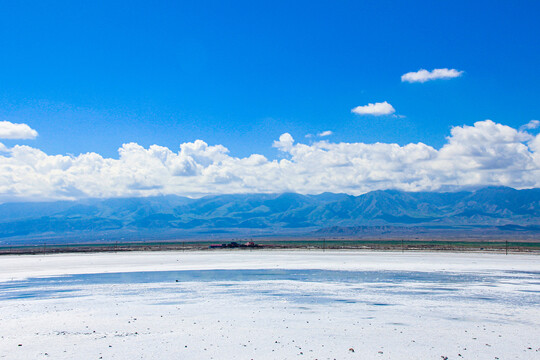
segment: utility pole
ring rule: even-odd
[[[506,248],[505,253],[507,256],[508,254],[508,240],[506,240],[505,243],[505,250]]]

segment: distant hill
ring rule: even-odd
[[[489,187],[469,192],[440,193],[430,192],[375,191],[358,196],[327,193],[316,195],[304,195],[292,193],[276,194],[253,194],[209,196],[197,199],[173,196],[138,198],[90,199],[85,200],[30,203],[5,203],[0,205],[0,243],[34,241],[41,239],[103,239],[136,239],[190,237],[207,237],[211,234],[245,235],[302,234],[319,235],[373,233],[420,233],[429,229],[458,229],[487,228],[505,232],[540,232],[540,189],[519,190],[503,187]]]

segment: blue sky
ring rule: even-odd
[[[106,158],[117,158],[121,144],[133,142],[147,148],[154,143],[178,152],[180,144],[200,139],[211,145],[224,145],[235,158],[261,154],[270,159],[281,159],[285,154],[272,144],[284,133],[308,145],[319,140],[305,135],[333,131],[326,139],[333,143],[395,143],[402,145],[421,142],[440,150],[453,128],[489,119],[516,129],[532,120],[540,118],[540,63],[539,28],[540,1],[338,1],[233,1],[166,1],[150,2],[128,1],[18,1],[0,3],[0,121],[26,124],[40,134],[34,140],[0,139],[7,148],[22,143],[54,156],[95,152]],[[401,82],[401,75],[410,72],[445,68],[464,71],[458,78],[420,83]],[[350,112],[354,107],[387,101],[399,116],[363,116]]]
[[[41,134],[32,144],[49,153],[78,153],[92,151],[116,157],[117,148],[126,142],[133,141],[145,146],[158,144],[175,149],[182,142],[202,139],[211,144],[224,144],[234,155],[243,156],[256,152],[272,157],[277,152],[269,145],[286,131],[298,139],[310,133],[332,130],[332,141],[395,142],[402,144],[421,141],[437,147],[442,145],[452,126],[473,123],[487,118],[515,127],[540,116],[540,55],[538,18],[540,6],[539,2],[455,1],[399,2],[395,1],[291,2],[216,1],[144,2],[20,1],[0,4],[0,119],[14,122],[25,122]],[[418,84],[401,83],[400,76],[405,72],[446,67],[466,71],[461,78]],[[356,106],[381,101],[390,102],[404,119],[359,117],[349,111]]]

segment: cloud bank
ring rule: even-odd
[[[410,72],[405,74],[401,76],[401,82],[407,82],[411,83],[418,82],[423,83],[427,81],[435,80],[440,79],[449,79],[459,77],[463,74],[463,71],[459,71],[455,69],[441,68],[443,69],[435,69],[431,71],[426,70],[422,69],[416,72]]]
[[[362,106],[358,106],[352,109],[351,112],[360,115],[367,115],[378,116],[394,114],[395,110],[392,105],[385,101],[380,103],[370,103],[367,105]]]
[[[471,126],[457,126],[452,129],[444,146],[438,149],[422,143],[411,143],[403,146],[386,143],[335,143],[320,141],[309,145],[295,142],[291,134],[285,133],[272,145],[282,153],[282,159],[270,160],[258,153],[242,158],[231,156],[227,148],[221,145],[209,145],[201,140],[181,144],[179,151],[156,145],[145,148],[135,143],[124,144],[119,150],[119,158],[105,158],[96,153],[81,154],[77,156],[49,155],[38,149],[24,145],[16,145],[0,153],[0,201],[60,199],[72,199],[88,197],[114,197],[174,194],[189,196],[212,194],[296,192],[300,193],[343,192],[356,195],[377,189],[397,189],[409,191],[429,191],[450,190],[473,186],[502,185],[519,188],[540,187],[540,137],[486,119]]]
[[[21,123],[12,123],[8,121],[0,121],[0,139],[35,139],[38,135],[37,131],[31,128],[27,124]]]

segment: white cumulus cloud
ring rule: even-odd
[[[370,103],[367,105],[361,106],[357,106],[350,111],[359,115],[370,115],[374,116],[389,115],[394,113],[395,111],[394,107],[386,101],[382,102],[376,103]]]
[[[520,130],[531,130],[536,129],[540,127],[540,121],[538,120],[531,120],[526,124],[520,127]]]
[[[7,121],[0,121],[0,139],[35,139],[38,135],[37,131],[32,128],[26,124],[22,123],[14,123]]]
[[[455,69],[442,68],[440,69],[434,69],[430,71],[423,69],[421,69],[415,72],[410,72],[405,74],[401,76],[401,81],[410,83],[417,82],[423,83],[427,81],[439,79],[449,79],[459,77],[463,74],[463,71],[459,71]]]
[[[147,196],[165,194],[174,194],[194,197],[211,194],[299,192],[304,193],[338,192],[356,195],[374,190],[395,189],[410,191],[427,191],[450,190],[473,186],[500,185],[522,188],[540,187],[540,137],[490,120],[485,120],[469,125],[453,127],[444,145],[440,150],[421,142],[402,145],[387,143],[332,143],[325,140],[307,144],[296,142],[289,133],[284,134],[272,145],[288,156],[277,161],[256,153],[242,158],[231,156],[223,145],[210,145],[201,140],[181,144],[178,152],[155,144],[147,148],[135,143],[124,144],[118,151],[118,159],[104,157],[96,153],[86,153],[75,156],[65,155],[49,155],[38,149],[23,145],[1,148],[0,157],[0,201],[60,199],[72,199],[92,197]]]
[[[320,137],[325,137],[330,136],[334,133],[332,131],[328,130],[326,131],[321,132],[317,135]]]
[[[293,137],[288,133],[285,133],[280,136],[278,141],[274,141],[273,146],[274,147],[286,152],[292,149],[294,141]]]

